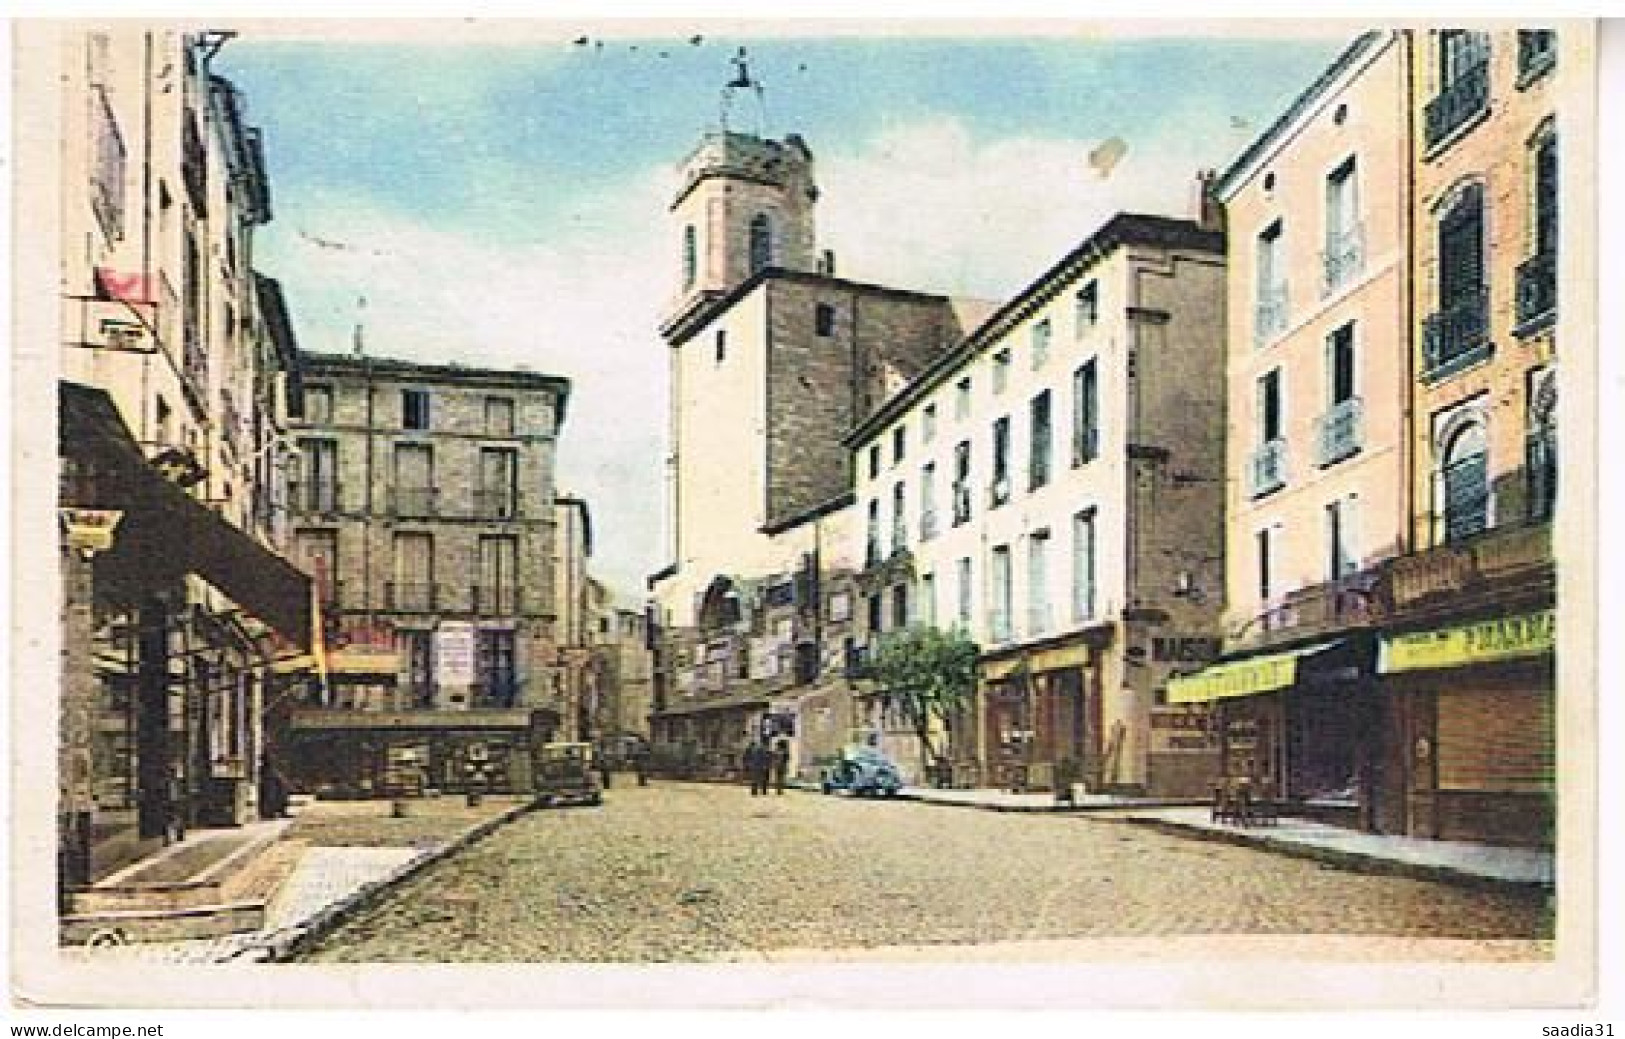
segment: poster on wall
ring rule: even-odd
[[[441,624],[434,634],[436,676],[438,684],[445,686],[468,686],[474,683],[474,626],[469,622],[449,621]]]

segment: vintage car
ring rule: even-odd
[[[821,780],[821,791],[826,794],[847,791],[857,796],[894,796],[902,787],[902,777],[897,767],[876,748],[864,746],[846,748],[835,762],[824,768]]]
[[[544,807],[565,804],[601,805],[603,798],[601,782],[594,763],[592,745],[585,743],[548,743],[537,748],[534,757],[534,783],[537,799]]]

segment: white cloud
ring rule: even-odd
[[[266,270],[286,281],[302,345],[313,350],[348,351],[361,295],[368,352],[420,361],[528,367],[570,377],[575,385],[559,454],[560,486],[587,497],[594,511],[597,573],[633,603],[643,594],[643,577],[663,565],[667,351],[655,330],[676,274],[666,211],[674,176],[670,170],[650,170],[627,182],[608,184],[576,208],[559,231],[497,241],[459,227],[433,227],[341,197],[283,206]],[[856,150],[819,152],[820,239],[838,252],[842,276],[900,287],[1000,299],[1021,288],[1118,210],[1185,213],[1194,166],[1177,145],[1153,150],[1133,141],[1109,180],[1101,181],[1087,163],[1093,141],[1016,137],[978,145],[956,120],[897,127]]]

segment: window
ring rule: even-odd
[[[1280,369],[1273,369],[1258,379],[1257,386],[1257,410],[1259,426],[1259,442],[1265,444],[1281,439],[1282,433],[1281,392],[1280,394],[1281,374]]]
[[[969,418],[971,411],[971,399],[972,381],[969,376],[959,380],[956,385],[955,406],[955,419],[964,420]]]
[[[503,615],[516,613],[517,565],[517,539],[511,535],[482,535],[479,540],[479,573],[474,595],[476,613],[487,615]]]
[[[895,464],[902,461],[905,455],[906,443],[906,427],[900,425],[893,430],[892,437],[892,462]]]
[[[411,706],[421,708],[431,706],[434,698],[432,636],[431,631],[420,629],[407,629],[396,627],[395,632],[395,643],[402,665],[402,685]]]
[[[817,303],[814,309],[815,334],[821,337],[829,337],[834,335],[836,318],[834,307],[827,303]]]
[[[485,401],[485,427],[486,435],[504,437],[513,436],[515,432],[515,402],[509,398],[488,397]]]
[[[908,585],[899,583],[892,588],[892,629],[901,629],[907,627],[909,622],[908,609]]]
[[[1327,383],[1329,395],[1328,403],[1333,406],[1349,401],[1355,396],[1355,322],[1349,322],[1334,330],[1327,338]]]
[[[511,519],[518,515],[517,473],[517,452],[508,448],[481,448],[480,453],[480,481],[476,496],[477,513],[484,518]]]
[[[935,627],[937,622],[935,575],[927,573],[921,577],[917,596],[916,609],[919,622],[924,626]]]
[[[726,330],[718,330],[715,337],[714,350],[715,362],[720,364],[725,360],[726,352]]]
[[[1034,531],[1028,539],[1028,619],[1026,632],[1028,636],[1040,636],[1049,631],[1050,626],[1047,572],[1049,536],[1048,530]]]
[[[1258,570],[1258,589],[1260,601],[1266,603],[1270,600],[1272,592],[1271,554],[1272,550],[1272,530],[1266,527],[1256,531],[1256,547]]]
[[[292,487],[293,508],[297,511],[329,513],[337,510],[339,489],[337,482],[338,444],[334,440],[305,438],[299,441],[299,465],[296,479]]]
[[[1009,466],[1010,420],[1006,415],[996,420],[993,427],[993,472],[990,487],[992,507],[996,507],[1008,501],[1010,493],[1008,473]]]
[[[1488,109],[1488,65],[1490,41],[1487,33],[1458,30],[1445,30],[1438,33],[1438,92],[1424,109],[1426,144],[1429,149],[1439,147],[1477,121],[1477,117]]]
[[[1325,413],[1317,420],[1317,464],[1324,468],[1354,454],[1362,446],[1361,407],[1356,392],[1356,346],[1354,321],[1333,330],[1326,340],[1326,379],[1327,405]]]
[[[1258,378],[1256,386],[1256,418],[1258,433],[1258,441],[1250,460],[1249,475],[1250,480],[1249,493],[1254,499],[1276,490],[1285,485],[1285,446],[1281,394],[1281,370],[1275,369]]]
[[[1073,418],[1072,463],[1074,467],[1088,463],[1099,456],[1099,421],[1097,363],[1095,359],[1091,359],[1078,368],[1073,374],[1073,395],[1074,401]]]
[[[749,250],[750,272],[754,274],[770,266],[772,262],[772,238],[769,218],[764,214],[759,214],[751,220],[749,228]]]
[[[871,499],[868,504],[867,513],[865,566],[872,567],[878,565],[881,560],[880,535],[880,504],[878,499]]]
[[[882,593],[878,592],[868,596],[866,600],[866,605],[869,633],[876,634],[882,632],[884,625],[884,603]]]
[[[937,534],[937,524],[935,494],[935,482],[936,466],[933,462],[924,465],[921,472],[920,533],[921,540],[928,540]]]
[[[430,394],[425,390],[407,389],[402,391],[402,427],[411,430],[426,430],[430,428]]]
[[[326,385],[306,385],[303,390],[304,418],[309,424],[326,425],[333,423],[333,388]]]
[[[1276,220],[1258,236],[1256,247],[1255,278],[1256,286],[1255,317],[1255,340],[1260,345],[1272,340],[1285,330],[1287,322],[1287,293],[1282,245],[1283,227],[1281,220]]]
[[[1463,188],[1451,202],[1439,220],[1437,232],[1438,266],[1437,284],[1438,310],[1424,321],[1424,351],[1427,371],[1436,377],[1475,360],[1487,346],[1488,314],[1484,254],[1483,185],[1474,182]]]
[[[936,404],[925,406],[922,413],[922,442],[929,444],[935,439],[937,419],[937,411]]]
[[[1036,490],[1046,485],[1049,481],[1052,439],[1051,426],[1051,395],[1049,390],[1044,390],[1030,401],[1029,490]]]
[[[1010,550],[1008,546],[997,546],[992,549],[991,558],[992,605],[989,623],[991,638],[996,642],[1007,642],[1013,637],[1011,625],[1012,597]]]
[[[122,238],[124,229],[127,151],[104,86],[99,83],[93,86],[95,156],[91,180],[91,206],[106,236],[113,241]]]
[[[968,556],[959,558],[956,563],[956,588],[957,616],[959,625],[969,631],[972,622],[973,600],[972,569],[972,560]]]
[[[1528,386],[1526,464],[1527,493],[1526,516],[1532,522],[1550,519],[1554,512],[1558,478],[1556,392],[1555,371],[1549,367],[1530,371]]]
[[[971,445],[969,441],[961,441],[956,445],[954,455],[955,463],[952,493],[953,497],[953,522],[956,527],[969,521],[972,513],[971,500]]]
[[[906,526],[905,485],[901,480],[894,484],[892,498],[892,525],[891,546],[893,553],[903,551],[906,546],[907,531]]]
[[[394,534],[394,559],[393,580],[387,590],[387,608],[394,610],[423,612],[434,609],[434,557],[433,540],[431,534],[414,532]]]
[[[1051,340],[1051,323],[1047,318],[1034,324],[1031,329],[1031,338],[1032,368],[1036,370],[1044,365],[1048,357]]]
[[[1091,620],[1096,614],[1096,510],[1092,508],[1078,513],[1073,517],[1072,588],[1073,619],[1079,621]]]
[[[1325,507],[1325,519],[1327,538],[1327,570],[1328,580],[1335,581],[1354,572],[1357,568],[1351,545],[1351,524],[1353,499],[1340,499],[1329,502]]]
[[[395,514],[405,516],[427,516],[432,514],[434,480],[432,446],[425,444],[395,444],[394,453],[394,483],[392,489]]]
[[[1556,65],[1556,32],[1549,30],[1520,30],[1518,34],[1518,66],[1519,74],[1517,85],[1519,89],[1525,88]]]
[[[1558,172],[1557,141],[1555,132],[1548,126],[1533,139],[1530,146],[1530,166],[1532,178],[1530,189],[1531,240],[1532,254],[1516,270],[1516,332],[1522,335],[1548,327],[1555,315],[1558,236]]]
[[[1558,240],[1558,162],[1556,133],[1549,132],[1541,135],[1534,146],[1533,165],[1535,174],[1533,195],[1534,251],[1537,255],[1556,254]]]
[[[514,630],[496,629],[481,629],[476,644],[477,705],[497,708],[511,708],[516,704],[518,689],[515,646],[516,639]]]
[[[881,449],[878,443],[870,446],[868,453],[868,475],[871,480],[878,478],[881,466]]]
[[[1356,160],[1351,156],[1329,174],[1326,183],[1326,234],[1323,258],[1323,295],[1329,295],[1358,276],[1363,264],[1363,241],[1358,213],[1356,189]]]
[[[1075,337],[1081,337],[1098,323],[1099,312],[1098,291],[1098,283],[1092,279],[1077,292],[1075,299]]]
[[[697,277],[697,228],[691,224],[684,227],[682,266],[684,289],[692,288]]]
[[[1487,440],[1483,423],[1470,420],[1450,434],[1446,443],[1441,471],[1442,495],[1445,540],[1451,542],[1471,537],[1489,528],[1490,499],[1487,466]]]
[[[1012,361],[1010,350],[1006,349],[996,353],[993,358],[992,390],[994,394],[1000,394],[1005,390]]]

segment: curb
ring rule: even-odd
[[[1384,858],[1371,854],[1299,843],[1262,834],[1215,830],[1162,819],[1140,816],[1123,816],[1123,822],[1153,829],[1178,837],[1257,848],[1289,856],[1315,861],[1347,871],[1373,875],[1397,876],[1451,884],[1456,886],[1494,891],[1551,894],[1556,890],[1553,882],[1523,880],[1485,875],[1446,865],[1416,863]]]
[[[347,897],[320,910],[310,917],[238,951],[225,962],[256,962],[279,963],[294,960],[348,920],[427,868],[483,839],[501,827],[540,807],[540,801],[532,800],[514,806],[507,811],[475,826],[444,845],[424,851],[379,880],[368,883]]]
[[[934,798],[915,793],[899,792],[894,799],[936,806],[1006,813],[1049,814],[1074,814],[1085,815],[1093,813],[1120,812],[1152,808],[1185,807],[1207,803],[1188,800],[1146,801],[1129,804],[1072,804],[1064,803],[1031,805],[985,804]]]

